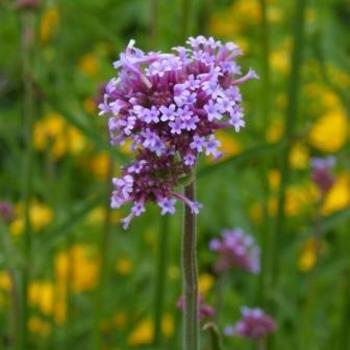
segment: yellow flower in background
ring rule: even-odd
[[[50,323],[37,316],[31,316],[29,320],[28,321],[28,328],[31,333],[36,334],[42,336],[48,336],[51,332],[51,327]]]
[[[230,13],[217,13],[212,16],[210,20],[210,25],[211,31],[215,36],[222,37],[228,39],[236,35],[239,31],[239,27],[238,22],[233,21],[231,16]]]
[[[128,338],[128,346],[137,346],[151,344],[153,341],[153,322],[149,319],[145,319],[140,322],[130,334]],[[172,315],[168,314],[165,314],[162,319],[162,332],[166,337],[170,337],[174,331],[174,321]]]
[[[288,216],[295,216],[299,214],[308,206],[312,203],[317,201],[318,197],[318,194],[314,186],[308,184],[306,185],[303,184],[299,185],[292,185],[287,188],[286,194],[285,211]]]
[[[48,315],[52,315],[54,309],[55,295],[54,284],[50,281],[33,281],[29,287],[29,302],[32,306],[36,306],[43,314]]]
[[[219,130],[216,134],[217,139],[221,143],[220,150],[222,152],[222,156],[217,160],[211,158],[207,158],[207,162],[212,163],[224,160],[228,158],[236,155],[240,153],[242,149],[241,145],[240,144],[237,140],[232,134],[228,132],[223,130]]]
[[[267,142],[272,143],[276,143],[280,141],[283,135],[284,131],[284,125],[282,120],[280,119],[274,119],[270,124],[266,131],[266,135],[265,135]]]
[[[290,164],[292,168],[297,169],[304,169],[309,167],[310,160],[310,156],[308,147],[300,143],[295,143],[297,144],[294,144],[290,152],[289,159]]]
[[[40,29],[39,27],[40,33],[39,31],[40,37],[40,42],[42,45],[46,45],[52,37],[56,30],[59,23],[59,12],[57,7],[52,7],[47,9],[43,12],[43,13],[40,20]]]
[[[302,251],[298,261],[298,265],[299,269],[303,272],[307,272],[313,269],[317,261],[317,254],[318,244],[319,244],[313,237],[312,239],[308,239],[305,243],[302,249]]]
[[[128,345],[131,346],[137,346],[151,344],[153,340],[153,323],[151,320],[147,319],[142,321],[141,321],[131,333],[128,338]]]
[[[55,274],[58,285],[65,286],[69,285],[74,292],[78,293],[93,289],[96,285],[98,276],[99,263],[95,256],[92,256],[89,251],[88,247],[80,244],[76,244],[68,249],[57,254],[54,259]]]
[[[308,138],[310,145],[319,150],[325,152],[333,153],[339,151],[345,144],[347,140],[349,132],[349,123],[345,114],[342,110],[335,110],[335,111],[327,113],[318,119],[313,125],[309,132]]]
[[[33,231],[39,232],[51,223],[54,217],[53,211],[46,204],[33,200],[30,205],[29,212],[30,220]],[[14,221],[10,225],[10,231],[12,235],[17,236],[22,234],[24,229],[24,224],[25,220],[24,216],[23,207],[21,204],[16,207],[16,217]]]
[[[105,152],[101,152],[101,153],[95,155],[91,157],[89,161],[89,165],[92,172],[98,179],[106,179],[108,175],[110,164],[110,156],[109,154]]]
[[[106,217],[106,211],[107,207],[100,206],[95,208],[89,213],[87,220],[89,224],[98,225],[104,222]],[[121,215],[119,211],[113,211],[108,214],[111,216],[111,222],[114,223],[119,223],[120,221]],[[108,208],[110,212],[111,210],[112,209]]]
[[[211,275],[206,273],[199,275],[198,284],[199,292],[204,295],[213,287],[214,283],[214,277]]]
[[[173,335],[175,326],[174,325],[174,320],[172,315],[168,313],[167,313],[163,316],[162,321],[162,331],[165,337],[169,337]]]
[[[254,0],[239,0],[234,2],[231,6],[229,11],[231,12],[231,18],[234,17],[234,19],[239,21],[243,25],[258,25],[261,21],[261,11],[260,6],[258,1]]]
[[[55,159],[61,158],[65,153],[77,154],[84,150],[86,146],[86,140],[80,131],[68,124],[65,120],[63,116],[58,113],[52,112],[44,116],[41,120],[37,121],[34,127],[33,137],[34,139],[34,146],[37,150],[42,151],[50,150]]]
[[[115,264],[115,269],[118,273],[122,275],[126,275],[130,274],[133,268],[133,264],[131,260],[128,258],[124,257],[124,258],[118,258]]]
[[[268,175],[269,187],[274,191],[278,190],[280,183],[280,174],[279,170],[273,169],[269,171]]]
[[[270,62],[272,69],[274,69],[279,73],[285,75],[289,72],[289,60],[290,56],[289,51],[284,48],[280,48],[280,49],[272,51],[270,54]]]
[[[321,211],[323,214],[328,215],[336,211],[344,209],[350,205],[350,175],[342,173],[338,175],[335,183],[329,192],[326,197]]]
[[[89,114],[94,114],[94,116],[97,112],[97,109],[96,102],[91,98],[86,98],[83,102],[83,108],[85,112]]]
[[[78,63],[78,67],[80,71],[90,76],[94,76],[98,75],[100,68],[100,64],[98,58],[94,52],[90,52],[92,53],[88,53],[81,57]]]
[[[282,9],[277,6],[273,6],[269,5],[267,8],[267,18],[270,23],[275,23],[282,22],[280,21],[284,18]]]
[[[12,287],[12,281],[10,275],[8,271],[0,271],[0,289],[7,291],[9,291]]]

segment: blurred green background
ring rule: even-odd
[[[0,200],[13,206],[11,218],[0,220],[0,349],[180,349],[181,315],[175,304],[182,290],[179,262],[181,209],[174,218],[161,219],[157,208],[150,207],[146,215],[133,221],[129,231],[122,231],[119,220],[128,210],[113,211],[109,209],[110,180],[132,156],[128,146],[118,149],[109,147],[105,118],[97,116],[96,104],[103,84],[115,73],[111,65],[132,37],[143,50],[167,50],[183,43],[188,35],[203,34],[239,44],[246,54],[239,61],[245,70],[252,66],[261,78],[243,87],[246,127],[239,134],[229,131],[219,132],[225,156],[217,163],[203,159],[198,169],[198,200],[205,205],[199,217],[198,253],[200,273],[200,289],[208,303],[215,305],[219,294],[224,306],[217,321],[220,330],[238,320],[241,305],[261,306],[277,320],[279,330],[269,341],[269,349],[311,350],[350,349],[350,236],[350,158],[349,135],[350,100],[350,3],[345,0],[201,0],[98,0],[46,0],[29,9],[37,1],[1,1],[0,6]],[[208,242],[223,229],[241,227],[256,238],[262,248],[262,272],[257,276],[232,270],[220,282],[212,268],[217,257],[208,248]],[[310,177],[310,157],[336,155],[335,184],[323,200]],[[252,349],[253,344],[244,339],[224,338],[225,349]],[[207,334],[203,333],[203,349],[210,349]]]

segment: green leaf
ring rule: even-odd
[[[221,169],[227,166],[234,165],[246,161],[258,158],[265,155],[270,155],[274,153],[278,153],[282,148],[284,146],[284,142],[276,144],[263,144],[252,148],[242,153],[235,156],[230,157],[225,160],[215,164],[208,166],[204,167],[198,171],[197,176],[199,178],[205,176]]]
[[[67,238],[72,231],[75,226],[82,222],[91,211],[97,206],[105,202],[106,194],[102,193],[93,198],[87,199],[84,203],[77,206],[73,208],[69,212],[70,215],[63,221],[58,223],[55,227],[43,234],[43,236],[40,236],[40,241],[44,246],[43,248],[49,251],[57,245],[62,239]]]
[[[211,348],[213,350],[223,350],[222,340],[218,329],[216,325],[212,322],[208,322],[210,323],[205,324],[203,328],[204,331],[208,331],[209,332]]]

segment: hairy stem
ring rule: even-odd
[[[188,206],[185,206],[184,222],[182,242],[182,265],[184,302],[183,323],[183,350],[199,350],[199,338],[198,287],[198,280],[196,248],[196,217]],[[195,180],[185,187],[185,196],[192,201],[195,201]]]
[[[154,345],[160,346],[162,341],[162,330],[161,328],[162,318],[164,311],[164,306],[166,279],[166,271],[168,263],[168,252],[169,218],[166,216],[164,216],[161,221],[161,226],[159,232],[159,238],[156,273],[155,295],[154,306]]]

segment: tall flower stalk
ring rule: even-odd
[[[34,28],[35,14],[32,10],[37,5],[34,3],[29,6],[19,1],[17,5],[21,12],[22,31],[21,36],[22,70],[22,74],[24,93],[23,107],[24,115],[24,129],[25,149],[23,165],[23,186],[22,190],[24,207],[24,224],[23,247],[23,254],[24,260],[21,273],[20,290],[19,325],[16,337],[16,349],[27,349],[27,332],[28,308],[28,288],[30,276],[31,256],[31,227],[30,210],[32,166],[33,151],[32,138],[32,128],[34,112],[34,94],[31,70],[31,59],[34,43]]]
[[[182,263],[183,288],[184,300],[183,325],[183,350],[195,350],[199,349],[199,310],[198,279],[197,255],[196,248],[197,244],[196,217],[187,206],[185,207],[184,214],[181,261]],[[195,194],[196,190],[195,185],[195,178],[192,182],[185,187],[184,192],[185,196],[195,202]]]
[[[202,206],[195,198],[195,168],[200,153],[217,158],[221,156],[219,149],[220,143],[215,136],[217,129],[232,128],[237,132],[245,125],[243,109],[241,105],[242,98],[239,85],[258,76],[251,69],[243,76],[236,59],[242,53],[238,46],[233,43],[224,44],[212,38],[199,37],[189,37],[186,47],[175,47],[171,53],[150,52],[146,53],[135,47],[135,41],[131,41],[114,66],[118,71],[118,77],[110,80],[106,86],[103,102],[99,106],[101,115],[107,114],[109,118],[109,130],[111,143],[115,146],[122,144],[127,139],[131,139],[136,158],[134,162],[122,168],[121,177],[112,179],[113,185],[111,200],[111,208],[118,208],[127,203],[131,203],[131,211],[121,222],[126,230],[133,219],[146,212],[146,203],[154,202],[161,208],[161,215],[174,214],[176,210],[176,202],[180,200],[185,206],[185,213],[182,246],[182,258],[184,301],[183,350],[197,350],[199,346],[199,323],[196,248],[196,217]],[[176,186],[187,183],[183,194],[175,191]]]

